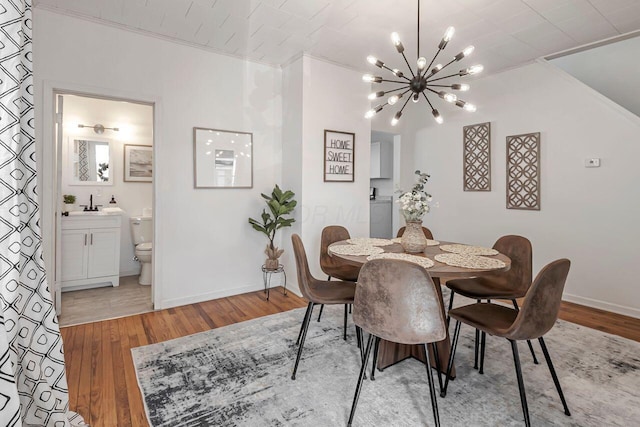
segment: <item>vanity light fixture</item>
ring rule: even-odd
[[[398,69],[386,66],[384,62],[373,56],[367,58],[369,63],[379,68],[383,68],[387,70],[400,80],[387,80],[382,77],[369,74],[363,75],[363,81],[370,83],[379,83],[388,82],[402,85],[393,89],[385,91],[381,90],[371,93],[368,98],[372,100],[396,92],[385,101],[367,111],[364,118],[371,118],[388,105],[393,105],[406,95],[406,99],[402,107],[391,120],[391,125],[395,126],[399,121],[405,107],[410,99],[416,104],[423,96],[431,109],[432,116],[438,124],[443,123],[443,119],[438,110],[434,108],[427,94],[430,93],[469,112],[477,111],[475,105],[459,99],[455,94],[443,91],[446,88],[458,91],[465,91],[469,90],[469,85],[442,81],[454,77],[460,77],[481,72],[483,69],[483,65],[474,65],[445,76],[438,74],[446,67],[470,55],[474,51],[474,46],[469,46],[460,52],[444,65],[438,64],[432,67],[437,57],[452,38],[455,31],[454,27],[449,27],[444,34],[432,59],[428,64],[425,57],[420,56],[420,0],[418,0],[417,49],[417,61],[415,73],[405,55],[404,47],[397,32],[391,34],[392,41],[396,49],[402,56],[409,69],[411,79]]]
[[[88,125],[78,124],[78,128],[92,128],[96,134],[100,134],[104,133],[105,130],[108,130],[119,131],[120,129],[116,127],[105,127],[101,124],[97,124],[93,125],[94,126]]]

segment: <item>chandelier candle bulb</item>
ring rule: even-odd
[[[434,109],[432,110],[432,114],[435,120],[438,124],[442,124],[443,123],[443,119],[438,110]]]
[[[376,92],[369,94],[368,99],[371,100],[384,96],[385,92],[383,91],[380,91]]]
[[[391,35],[391,37],[392,41],[396,48],[399,53],[403,53],[404,52],[404,48],[400,40],[400,38],[397,32],[393,32]]]
[[[445,48],[447,44],[452,38],[455,32],[455,28],[453,26],[449,26],[451,27],[448,27],[438,47],[439,51]]]
[[[474,65],[468,68],[467,70],[469,74],[477,74],[483,71],[484,67],[483,66],[478,64],[479,65]]]
[[[454,90],[464,91],[468,91],[470,88],[471,87],[467,84],[452,84],[451,87]]]
[[[393,69],[392,72],[398,77],[402,78],[405,75],[398,69]]]
[[[418,57],[417,64],[418,70],[423,71],[427,64],[427,61],[425,57],[420,57],[419,59]]]
[[[475,49],[476,48],[472,45],[466,47],[463,51],[457,54],[454,58],[455,61],[459,61],[464,58],[470,55]]]
[[[367,60],[369,63],[378,67],[381,68],[384,66],[384,63],[373,56],[369,56],[368,55]]]
[[[374,76],[370,74],[364,74],[362,78],[364,82],[378,83],[382,82],[382,77],[376,76]]]
[[[458,97],[454,94],[448,93],[443,91],[439,91],[438,94],[440,98],[445,100],[446,101],[451,103],[456,102],[457,98]]]
[[[418,103],[419,99],[419,93],[414,93],[412,97],[413,104],[414,103]]]
[[[389,105],[393,105],[397,103],[397,101],[402,97],[402,93],[401,95],[394,95],[388,98],[388,101],[387,101]]]
[[[394,117],[393,117],[391,121],[391,125],[394,126],[398,123],[400,118],[402,115],[402,111],[398,111]]]

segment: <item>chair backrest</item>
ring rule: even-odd
[[[316,280],[311,274],[309,267],[305,249],[299,234],[293,234],[291,237],[296,262],[298,282],[298,285],[303,297],[310,301],[315,301],[312,285]]]
[[[560,259],[546,265],[539,273],[527,293],[523,304],[513,324],[506,333],[504,337],[516,340],[531,340],[542,336],[552,328],[558,316],[563,291],[570,267],[570,261],[566,259]]]
[[[355,324],[376,336],[386,340],[404,344],[416,344],[442,341],[446,335],[446,325],[441,305],[442,303],[431,278],[423,268],[410,262],[386,259],[368,261],[361,270],[356,289],[353,310],[353,317]]]
[[[336,242],[349,239],[350,235],[347,229],[338,225],[326,226],[322,231],[321,237],[320,260],[320,264],[321,268],[326,274],[331,275],[331,271],[325,271],[325,268],[334,268],[341,265],[340,261],[329,255],[328,250],[329,245]]]
[[[524,295],[530,287],[532,280],[532,246],[529,240],[525,237],[514,235],[509,235],[498,238],[493,247],[501,253],[508,256],[511,260],[511,268],[507,271],[483,276],[484,279],[495,281],[509,287],[517,293]]]
[[[423,233],[427,239],[431,240],[435,240],[434,239],[432,232],[427,228],[423,226],[422,229]],[[402,237],[403,233],[404,234],[406,227],[404,226],[398,230],[396,238],[397,237]]]

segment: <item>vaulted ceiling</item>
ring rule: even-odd
[[[402,60],[393,47],[389,37],[392,30],[399,33],[407,50],[409,60],[414,62],[416,48],[417,0],[34,0],[35,7],[99,21],[108,24],[181,42],[217,52],[280,66],[302,52],[360,70],[367,69],[366,55],[374,54],[391,66],[402,68]],[[421,0],[421,55],[431,58],[446,28],[452,24],[457,31],[447,50],[452,56],[470,43],[476,46],[472,59],[465,60],[465,64],[482,63],[488,72],[514,67],[545,55],[640,29],[640,0]]]

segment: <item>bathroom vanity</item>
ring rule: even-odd
[[[121,216],[104,214],[96,212],[62,217],[61,236],[61,284],[62,292],[66,291],[106,286],[119,286]]]

